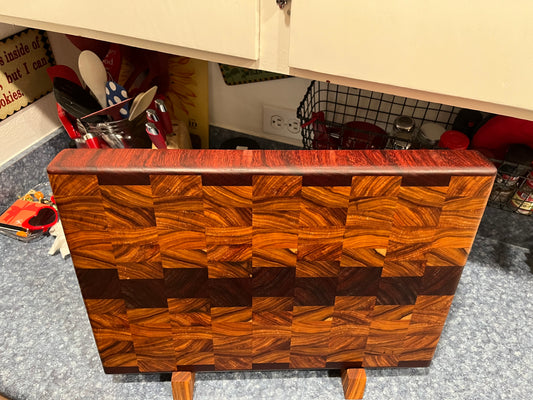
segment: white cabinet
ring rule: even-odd
[[[17,0],[15,1],[4,1],[0,9],[0,21],[65,33],[73,34],[144,47],[165,49],[174,53],[191,51],[226,55],[255,61],[259,55],[259,0],[160,0],[156,1],[134,0],[94,0],[79,2],[71,0]]]
[[[505,2],[498,0],[381,0],[292,0],[283,12],[273,0],[164,0],[153,2],[134,0],[94,0],[79,3],[69,0],[18,0],[3,2],[0,12],[0,21],[64,33],[69,33],[213,61],[283,73],[311,79],[327,80],[344,85],[525,118],[533,120],[533,22],[533,3],[529,0],[516,0]]]
[[[455,104],[533,118],[533,52],[529,50],[533,44],[533,3],[529,0],[516,0],[505,2],[498,0],[402,0],[337,0],[330,2],[319,0],[292,0],[289,65],[293,69],[303,70],[297,74],[310,77],[317,73],[330,75],[333,82],[348,83],[354,78],[359,87],[380,85],[386,91],[395,91],[432,99]],[[408,93],[410,89],[418,92]]]

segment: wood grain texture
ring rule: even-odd
[[[104,369],[107,373],[312,368],[408,367],[429,366],[493,183],[495,168],[477,153],[464,151],[157,151],[128,149],[123,151],[76,150],[60,152],[48,169],[79,283]]]
[[[172,373],[171,384],[172,388],[173,400],[193,400],[195,374],[187,371],[180,371]]]
[[[362,368],[354,368],[350,369],[346,369],[341,371],[341,376],[343,387],[345,399],[352,399],[354,400],[363,399],[366,383],[366,371]]]

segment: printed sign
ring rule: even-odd
[[[36,100],[52,90],[52,84],[46,72],[48,67],[54,65],[54,60],[45,31],[28,29],[0,41],[0,121]]]

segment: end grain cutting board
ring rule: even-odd
[[[495,168],[475,151],[284,151],[176,150],[160,151],[133,149],[109,150],[76,150],[65,150],[50,163],[48,171],[82,293],[105,371],[109,373],[218,370],[350,368],[355,367],[422,367],[429,366],[492,186]]]

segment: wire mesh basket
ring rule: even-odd
[[[397,139],[394,135],[393,123],[399,116],[407,116],[412,118],[418,128],[427,123],[439,124],[446,130],[450,130],[460,110],[456,107],[338,85],[326,82],[312,81],[296,112],[302,126],[303,148],[311,149],[398,149]],[[490,206],[529,216],[533,215],[533,171],[532,166],[533,150],[522,146],[518,153],[527,153],[517,155],[516,149],[511,147],[505,160],[491,160],[498,168],[497,176],[488,202]],[[415,140],[409,148],[417,148],[418,144]]]
[[[459,109],[451,106],[376,92],[353,88],[320,81],[312,81],[306,93],[297,110],[297,116],[301,122],[303,145],[305,149],[361,149],[384,148],[398,148],[394,145],[397,138],[392,135],[393,129],[393,123],[399,116],[407,116],[413,119],[417,127],[428,122],[437,123],[447,130],[451,128]]]
[[[520,145],[511,145],[504,160],[492,160],[498,169],[494,184],[490,195],[488,204],[491,206],[520,214],[529,216],[533,215],[533,170],[531,161],[533,158],[533,150],[526,146]]]

